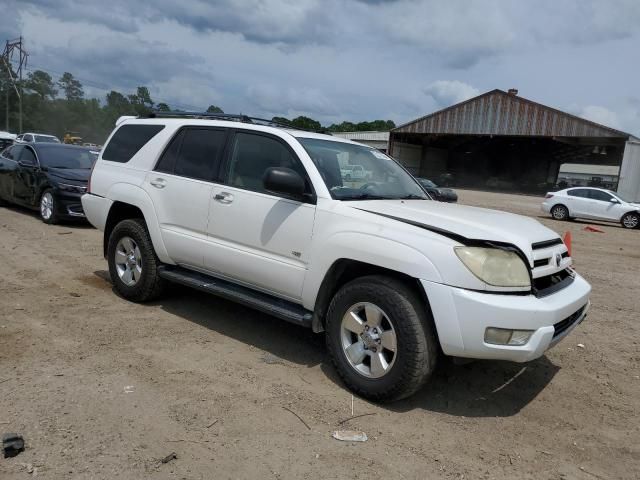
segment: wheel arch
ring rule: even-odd
[[[334,262],[325,274],[316,297],[312,322],[312,330],[317,333],[324,331],[326,314],[331,300],[341,287],[358,278],[375,275],[387,276],[398,280],[417,293],[425,308],[431,313],[431,308],[424,288],[419,280],[405,273],[385,267],[349,258],[340,258]],[[437,337],[437,330],[434,324],[434,331]]]
[[[111,188],[107,197],[113,201],[110,207],[105,224],[103,239],[103,252],[105,256],[110,234],[117,223],[128,218],[142,218],[145,222],[148,231],[156,254],[161,261],[165,263],[173,263],[170,258],[166,249],[160,233],[159,223],[151,200],[147,193],[139,187],[129,184],[116,184]]]

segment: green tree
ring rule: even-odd
[[[291,120],[288,119],[284,117],[280,117],[276,116],[271,119],[271,120],[276,123],[284,125],[291,125]]]
[[[321,130],[322,126],[320,122],[305,116],[300,116],[291,120],[290,124],[294,127],[309,130]]]
[[[137,87],[136,93],[128,95],[128,99],[133,108],[137,114],[141,116],[145,116],[149,114],[152,109],[154,104],[151,98],[147,87],[143,86]]]
[[[167,112],[171,111],[171,109],[168,104],[161,102],[156,105],[156,109],[159,111]]]
[[[66,99],[71,101],[75,101],[80,100],[84,97],[84,93],[81,82],[74,78],[72,74],[66,71],[59,80],[58,85],[64,93]]]
[[[41,70],[37,70],[29,73],[24,85],[25,89],[34,91],[42,100],[55,98],[58,92],[53,81],[51,76],[47,73]]]
[[[210,105],[207,109],[206,112],[209,113],[224,113],[224,111],[219,107],[214,105]]]

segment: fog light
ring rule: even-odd
[[[504,345],[523,346],[528,342],[533,332],[532,330],[516,330],[490,327],[486,329],[484,339],[485,343],[499,345]]]

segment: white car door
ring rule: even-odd
[[[583,217],[587,218],[590,217],[592,209],[591,205],[592,201],[589,197],[589,189],[585,188],[575,188],[567,191],[567,201],[571,217]]]
[[[201,127],[184,127],[176,134],[162,155],[154,170],[147,174],[143,187],[151,197],[159,222],[162,238],[169,255],[176,263],[192,267],[203,268],[205,251],[208,243],[207,226],[209,215],[210,200],[212,196],[213,182],[217,175],[228,132],[224,129]]]
[[[617,199],[612,195],[602,190],[596,189],[589,190],[591,201],[591,206],[594,218],[598,218],[606,220],[619,221],[622,216],[625,212],[618,199]]]
[[[215,185],[211,202],[208,230],[211,242],[205,254],[205,268],[237,282],[293,300],[301,299],[304,278],[309,260],[309,249],[316,210],[311,194],[307,202],[284,198],[265,191],[263,185],[263,175],[269,167],[284,167],[291,168],[307,178],[304,168],[291,148],[281,138],[263,133],[237,130],[231,139],[226,169],[226,185]],[[311,193],[311,183],[307,180],[308,188]]]

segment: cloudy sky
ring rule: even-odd
[[[54,77],[67,70],[80,78],[89,96],[104,97],[107,90],[133,91],[137,85],[148,85],[155,102],[164,101],[175,107],[201,109],[215,103],[228,112],[270,117],[308,115],[326,124],[346,120],[392,119],[401,123],[491,89],[518,88],[522,96],[640,135],[640,0],[209,0],[0,0],[0,41],[23,34],[30,56],[30,67],[48,70]]]

